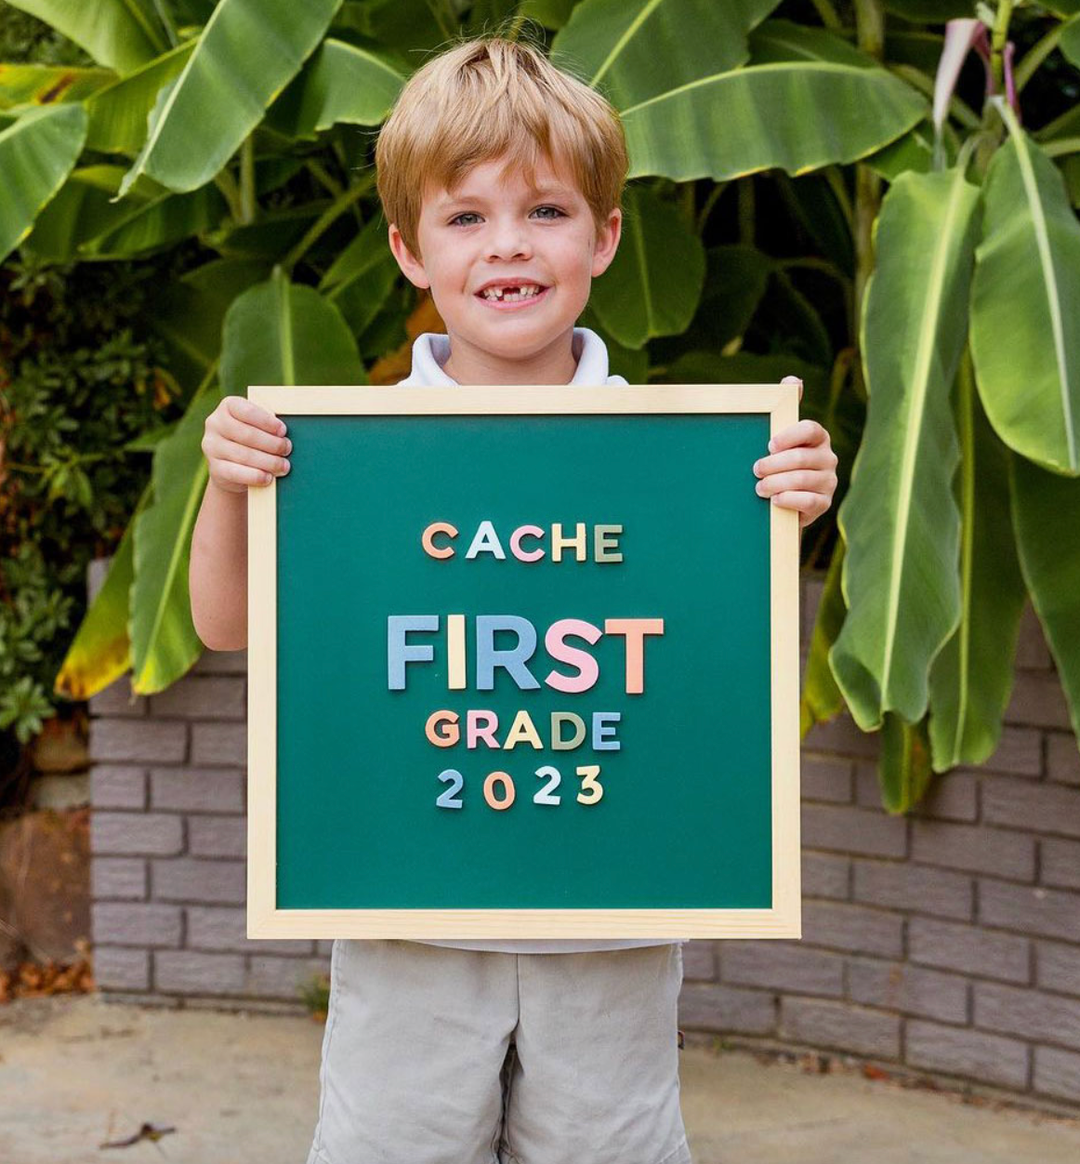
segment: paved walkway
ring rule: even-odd
[[[167,1011],[106,1004],[94,995],[18,1001],[0,1008],[0,1160],[5,1164],[252,1164],[301,1164],[307,1157],[316,1111],[322,1025],[302,1017],[224,1014],[210,1011]],[[868,1079],[857,1073],[809,1074],[793,1064],[761,1061],[752,1053],[688,1046],[682,1053],[683,1109],[696,1164],[991,1164],[1075,1164],[1080,1158],[1080,1121],[963,1103],[957,1096]],[[100,1142],[128,1137],[144,1123],[176,1127],[156,1144],[144,1141],[125,1149],[99,1149]]]

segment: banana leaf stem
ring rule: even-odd
[[[332,224],[339,216],[350,209],[351,205],[368,192],[374,180],[373,176],[365,176],[354,185],[343,190],[325,210],[294,247],[281,261],[281,265],[286,271],[290,271],[305,253]]]
[[[1032,47],[1025,55],[1015,70],[1014,77],[1016,92],[1019,94],[1035,71],[1057,45],[1061,37],[1065,24],[1062,22],[1057,24]]]
[[[242,143],[240,153],[240,195],[241,223],[248,224],[254,221],[256,205],[255,189],[254,147],[252,138],[249,134]]]

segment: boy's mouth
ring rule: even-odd
[[[475,297],[488,306],[498,310],[519,310],[534,304],[546,297],[549,287],[533,283],[507,283],[488,287],[476,293]]]

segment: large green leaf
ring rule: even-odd
[[[1007,105],[1001,105],[1012,132],[990,161],[984,188],[985,215],[982,239],[977,249],[971,301],[971,343],[977,382],[986,412],[997,433],[1011,448],[1044,467],[1072,475],[1080,474],[1080,225],[1071,207],[1060,171],[1021,128]]]
[[[155,9],[154,0],[7,0],[11,5],[43,21],[82,47],[99,63],[122,72],[134,69],[168,48],[168,42]]]
[[[71,171],[82,148],[86,133],[86,112],[80,104],[41,107],[29,110],[0,132],[0,187],[4,188],[0,202],[0,262],[28,235],[39,212],[59,190]]]
[[[132,157],[140,150],[147,136],[148,118],[162,87],[180,74],[198,42],[191,39],[95,93],[87,103],[89,126],[86,145],[89,149],[126,154]]]
[[[1058,44],[1059,48],[1063,54],[1075,67],[1080,68],[1080,14],[1069,19],[1062,29]]]
[[[802,739],[816,723],[828,721],[841,712],[844,706],[842,694],[837,686],[828,661],[829,651],[841,628],[846,614],[841,587],[841,577],[844,552],[844,539],[837,537],[817,608],[802,680],[800,699],[800,735]]]
[[[73,700],[85,700],[110,684],[130,667],[129,610],[130,590],[134,575],[133,553],[134,543],[134,524],[149,502],[152,494],[152,485],[148,482],[144,488],[132,517],[111,559],[107,575],[78,628],[54,681],[54,692]]]
[[[1021,569],[1068,702],[1073,732],[1080,741],[1080,480],[1048,472],[1020,456],[1009,456],[1013,520]]]
[[[886,712],[883,717],[878,772],[883,804],[887,811],[894,814],[906,813],[925,796],[932,777],[929,743],[927,737],[925,719],[911,725],[894,712]]]
[[[1019,568],[1010,513],[1006,450],[993,432],[979,404],[968,351],[964,353],[957,377],[957,418],[961,455],[956,489],[961,518],[960,565],[960,622],[935,659],[929,673],[929,733],[934,771],[945,771],[957,765],[980,765],[998,748],[1003,716],[1013,685],[1013,665],[1025,590]]]
[[[339,311],[312,287],[291,283],[280,268],[275,268],[271,278],[248,289],[234,301],[224,320],[220,379],[227,394],[245,396],[250,384],[276,385],[361,384],[368,382],[353,337]]]
[[[264,116],[265,110],[297,72],[322,37],[342,0],[308,0],[300,5],[287,0],[220,0],[179,77],[162,87],[151,113],[147,140],[120,187],[122,197],[138,175],[145,172],[178,193],[194,190],[214,177]]]
[[[134,522],[134,580],[132,585],[130,626],[133,691],[149,695],[163,690],[188,671],[204,650],[192,623],[188,582],[191,536],[208,476],[208,465],[200,447],[206,418],[221,400],[222,392],[209,388],[197,395],[174,431],[155,446],[152,475],[153,501]]]
[[[971,267],[977,227],[978,192],[959,168],[935,173],[901,175],[886,194],[875,230],[877,264],[866,291],[860,341],[869,393],[866,425],[852,471],[850,487],[836,515],[847,547],[841,582],[848,615],[828,658],[856,723],[865,731],[880,728],[885,711],[896,710],[910,724],[921,720],[927,709],[927,674],[930,662],[958,624],[960,599],[958,574],[959,516],[951,486],[959,452],[949,396],[964,340]]]
[[[589,303],[607,330],[625,347],[640,348],[650,337],[682,333],[693,317],[702,292],[705,268],[704,251],[699,237],[688,226],[684,217],[674,206],[641,187],[629,187],[624,191],[622,232],[616,255],[606,271],[593,282]]]
[[[389,248],[386,229],[381,216],[374,216],[341,253],[320,282],[319,289],[338,308],[352,332],[358,336],[369,326],[382,308],[396,283],[399,269]]]
[[[582,0],[551,44],[551,60],[601,90],[618,108],[625,108],[706,76],[734,68],[748,58],[747,33],[777,6],[778,0],[727,0],[723,3],[702,4],[699,0]]]
[[[715,70],[620,109],[630,154],[630,177],[656,173],[680,181],[703,177],[725,180],[773,167],[798,175],[831,163],[850,162],[879,150],[917,124],[929,112],[926,98],[835,35],[782,20],[770,20],[750,34],[751,65],[729,71]]]
[[[115,73],[107,69],[25,64],[0,64],[0,109],[13,110],[25,105],[48,105],[82,101],[116,79]]]
[[[325,130],[338,123],[379,125],[387,115],[405,80],[395,62],[370,50],[327,37],[300,72],[268,110],[267,124],[277,131],[293,138],[314,138],[317,131]]]

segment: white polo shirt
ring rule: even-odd
[[[619,949],[646,946],[671,944],[672,938],[652,939],[505,939],[445,940],[425,939],[423,943],[456,948],[516,953],[565,953]],[[458,383],[442,369],[450,354],[449,336],[437,333],[423,333],[414,340],[412,351],[412,368],[409,376],[399,382],[399,386],[454,386]],[[608,352],[604,340],[589,328],[574,327],[572,342],[572,353],[577,361],[577,368],[570,383],[593,386],[607,384],[627,385],[627,379],[609,372]]]

